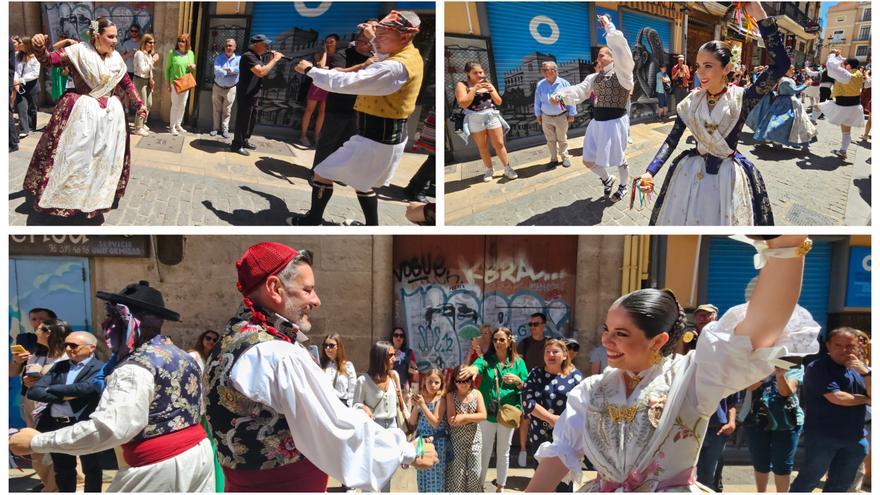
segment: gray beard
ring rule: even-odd
[[[306,318],[306,317],[302,312],[301,308],[295,305],[289,300],[285,302],[285,317],[297,326],[301,332],[308,333],[311,329],[312,325]]]

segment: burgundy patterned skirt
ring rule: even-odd
[[[30,162],[23,184],[24,190],[35,195],[33,207],[35,211],[63,217],[69,217],[83,213],[89,219],[110,210],[111,208],[100,209],[92,211],[82,211],[74,209],[48,208],[40,208],[38,205],[48,183],[53,168],[63,132],[67,125],[75,104],[79,98],[88,96],[72,92],[68,92],[61,97],[56,106],[52,116],[44,131]],[[126,124],[125,131],[125,149],[123,167],[116,190],[114,203],[123,197],[129,177],[130,169],[130,144]],[[106,108],[110,98],[104,97],[97,100],[101,108]]]

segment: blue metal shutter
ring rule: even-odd
[[[295,28],[317,30],[319,38],[334,33],[343,36],[355,32],[358,24],[369,18],[376,18],[383,14],[379,10],[380,4],[373,2],[333,2],[324,10],[325,5],[312,2],[253,2],[251,36],[257,34],[264,34],[275,42],[279,35]]]
[[[655,29],[661,38],[664,48],[667,53],[671,53],[672,45],[672,21],[669,19],[631,11],[626,9],[621,11],[621,24],[619,28],[624,34],[631,47],[636,42],[639,31],[646,26]]]
[[[503,93],[505,88],[504,75],[515,69],[523,70],[525,91],[530,94],[529,85],[533,86],[536,81],[541,79],[540,64],[531,63],[524,65],[524,58],[537,52],[554,55],[559,64],[576,60],[590,60],[588,3],[550,2],[486,2],[493,55],[495,64],[495,86]],[[533,36],[529,26],[534,22],[538,36]],[[575,84],[581,81],[568,81]]]
[[[722,313],[731,307],[745,302],[746,287],[758,273],[753,264],[754,249],[746,244],[726,238],[711,238],[709,250],[707,300],[702,302],[715,304]],[[825,333],[827,323],[832,247],[831,243],[817,241],[806,258],[805,270],[802,291],[798,303],[809,311],[813,317],[822,327]]]
[[[410,2],[395,2],[393,8],[398,11],[407,10],[419,11],[422,10],[429,10],[434,11],[436,7],[436,2],[428,2],[412,1]]]

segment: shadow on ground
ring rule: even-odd
[[[578,200],[566,206],[558,207],[552,209],[535,215],[522,221],[517,225],[596,225],[601,222],[604,210],[613,204],[610,200],[604,197],[598,198],[590,198],[582,200]]]
[[[244,209],[236,209],[230,212],[224,211],[219,209],[214,206],[212,201],[206,200],[202,201],[203,205],[220,220],[231,225],[240,226],[256,225],[259,226],[282,225],[287,225],[287,218],[295,214],[288,209],[286,202],[282,199],[271,194],[256,190],[248,186],[240,186],[241,190],[252,193],[266,200],[270,204],[267,209],[256,211],[252,211]],[[325,221],[323,225],[338,225]]]
[[[47,214],[35,211],[33,207],[34,199],[33,195],[22,190],[14,193],[10,193],[8,197],[10,201],[18,199],[24,198],[24,202],[14,209],[15,213],[21,214],[27,216],[26,221],[26,226],[98,226],[103,225],[105,219],[103,214],[99,214],[89,219],[85,214],[80,214],[69,217],[64,217]],[[111,209],[118,208],[118,200],[115,200]]]

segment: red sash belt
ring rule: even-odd
[[[199,423],[190,427],[167,434],[137,442],[133,441],[122,445],[124,459],[130,467],[139,467],[157,463],[173,457],[188,450],[207,438],[206,432]]]
[[[327,492],[328,476],[306,459],[302,459],[296,462],[271,469],[263,470],[240,470],[223,467],[225,482],[224,492],[316,492],[320,493]]]

